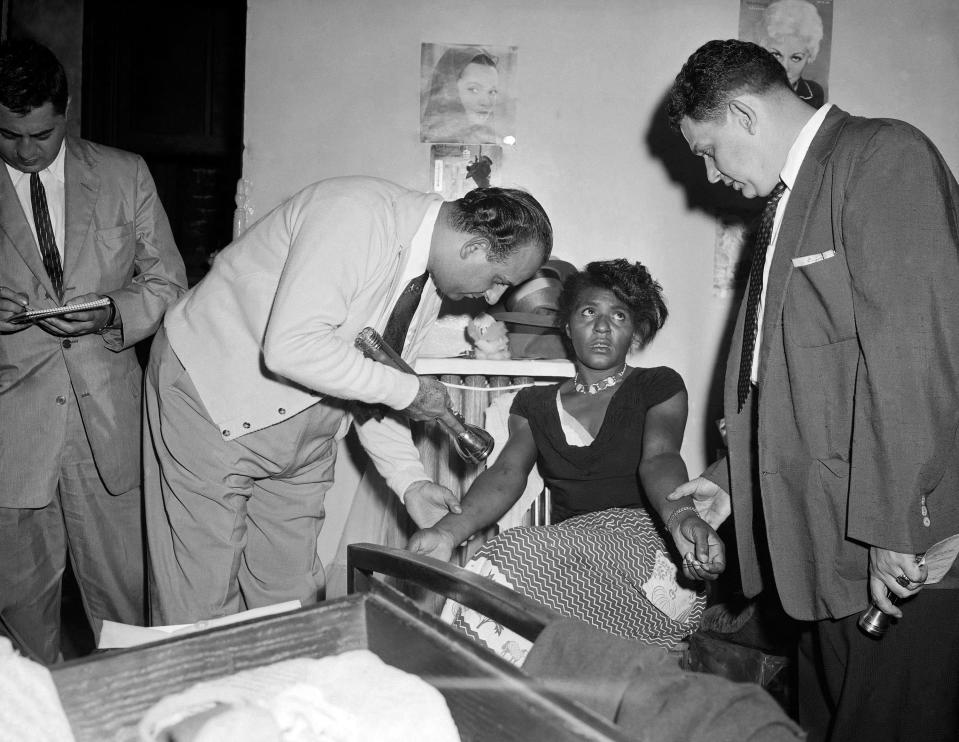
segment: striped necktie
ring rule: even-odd
[[[45,190],[38,173],[30,173],[30,185],[31,203],[38,242],[45,269],[53,284],[58,300],[62,300],[62,290],[63,274],[59,251],[57,247],[49,214]]]
[[[751,389],[751,373],[755,344],[758,328],[758,312],[766,254],[771,240],[777,205],[785,190],[785,185],[780,181],[770,194],[763,210],[754,248],[749,276],[746,312],[744,323],[742,351],[741,355],[737,390],[738,396],[738,411],[741,412]]]

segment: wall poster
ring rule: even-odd
[[[420,137],[423,142],[470,144],[513,144],[515,140],[514,128],[516,103],[512,85],[516,67],[517,47],[423,43],[421,49],[421,116]]]

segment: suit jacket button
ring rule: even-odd
[[[64,339],[62,342],[62,347],[65,349],[69,349],[71,346],[71,340],[69,339]]]
[[[241,426],[245,429],[249,429],[251,426],[252,425],[248,422],[244,422]]]
[[[229,437],[230,433],[231,432],[227,429],[225,429],[221,431],[222,436],[225,437]]]
[[[66,404],[66,397],[63,395],[58,395],[56,398],[56,402],[58,405],[62,405]]]
[[[282,408],[282,407],[278,409],[278,414],[284,415],[286,412],[285,408]]]

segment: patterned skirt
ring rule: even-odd
[[[515,527],[486,542],[465,568],[526,595],[568,617],[577,618],[617,636],[640,640],[670,649],[699,626],[706,599],[704,584],[687,581],[673,560],[671,552],[650,516],[643,509],[610,509],[575,517],[552,526]],[[447,601],[442,615],[446,621],[515,664],[522,664],[531,643],[491,620],[452,601]]]

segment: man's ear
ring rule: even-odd
[[[468,238],[461,246],[460,251],[460,257],[465,260],[473,255],[480,250],[485,258],[487,256],[490,248],[490,243],[487,238],[473,235]]]
[[[564,327],[564,331],[566,336],[571,339],[571,335],[570,330],[569,323],[567,322]]]
[[[728,102],[729,113],[732,121],[743,128],[750,134],[755,134],[758,122],[755,108],[741,99],[734,99]]]

